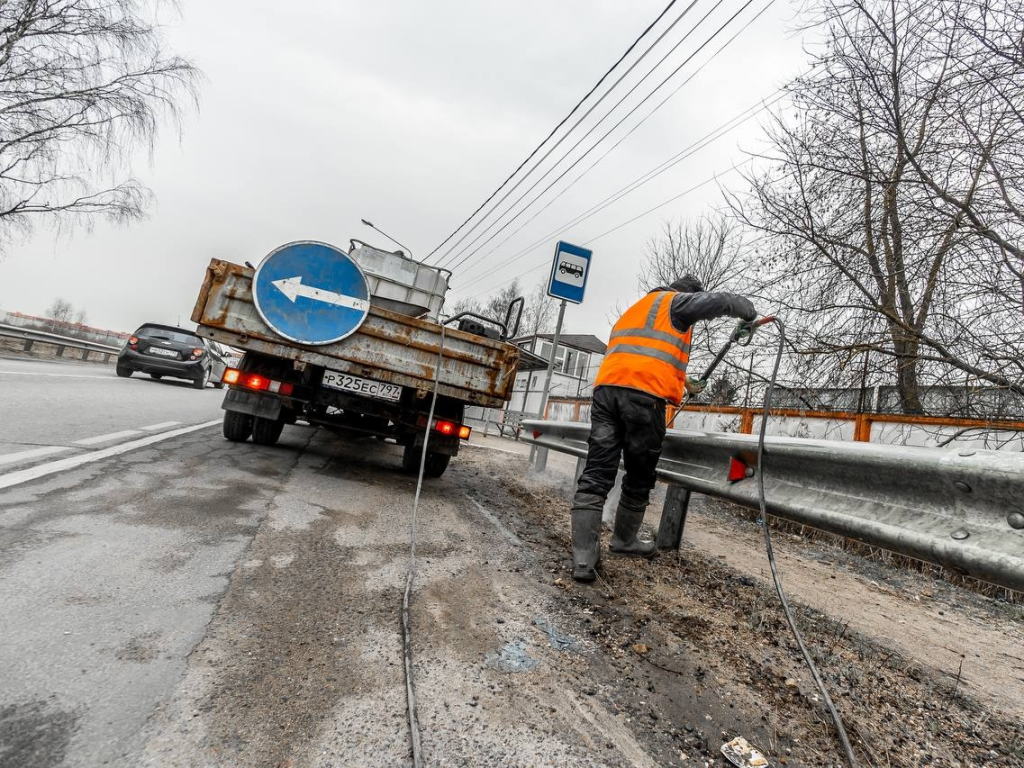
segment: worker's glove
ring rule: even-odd
[[[692,396],[699,396],[705,389],[707,385],[707,382],[701,379],[696,379],[686,378],[685,385],[686,391]]]
[[[740,321],[734,330],[732,336],[732,342],[745,346],[749,341],[753,335],[754,329],[753,323],[749,321]]]

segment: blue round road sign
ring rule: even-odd
[[[346,338],[359,328],[367,316],[370,305],[370,296],[365,276],[359,266],[348,254],[328,244],[314,241],[299,241],[282,246],[265,257],[256,270],[253,280],[253,296],[257,310],[265,322],[279,335],[294,342],[313,345],[328,344]]]

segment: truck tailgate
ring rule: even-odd
[[[286,340],[274,333],[257,312],[251,293],[252,269],[214,258],[210,264],[192,316],[200,334],[237,348],[307,363],[427,392],[432,390],[441,339],[441,326],[431,321],[417,319],[373,306],[366,320],[356,333],[341,341],[321,346],[305,346]],[[501,407],[511,396],[520,350],[511,344],[445,327],[439,393],[488,407]]]

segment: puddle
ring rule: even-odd
[[[540,662],[528,655],[526,642],[520,638],[507,643],[499,653],[486,655],[486,662],[488,666],[503,671],[512,673],[528,671],[537,667]]]

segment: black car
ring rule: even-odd
[[[194,388],[203,389],[212,381],[217,388],[223,387],[221,380],[226,366],[219,345],[194,333],[177,327],[148,323],[141,326],[130,338],[117,357],[116,370],[117,376],[128,377],[135,372],[148,373],[154,380],[166,376],[192,380]]]

